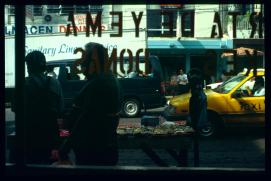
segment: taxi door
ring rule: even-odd
[[[237,123],[249,125],[249,124],[253,124],[253,125],[257,124],[262,125],[264,124],[265,116],[265,94],[261,95],[253,95],[253,94],[252,90],[255,82],[255,77],[251,77],[253,78],[249,79],[243,84],[232,93],[229,101],[228,108],[228,113],[229,113],[226,119],[228,124],[229,123]],[[264,76],[260,76],[263,77],[264,79]]]

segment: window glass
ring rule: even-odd
[[[215,91],[221,93],[227,93],[229,92],[238,84],[244,79],[247,77],[243,75],[238,75],[236,76],[235,76],[230,79],[224,83],[214,90]]]
[[[15,42],[14,37],[15,33],[13,29],[14,24],[15,20],[14,15],[15,17],[15,7],[12,5],[5,5],[5,40],[5,63],[4,61],[5,67],[5,125],[5,139],[5,162],[8,163],[13,163],[15,162],[14,151],[15,146],[14,145],[15,140],[13,139],[9,139],[12,137],[9,135],[15,135],[15,131],[16,127],[15,122],[15,116],[14,112],[15,108],[14,104],[15,100],[14,98],[15,74],[15,51],[14,53]]]
[[[241,13],[236,17],[229,12],[242,12],[244,7],[240,5],[214,4],[197,4],[193,5],[179,4],[133,4],[122,4],[86,5],[82,4],[38,5],[25,5],[25,34],[25,45],[20,49],[15,49],[15,5],[5,5],[5,101],[6,163],[14,163],[18,149],[15,142],[16,128],[26,131],[26,136],[18,139],[25,142],[25,158],[32,157],[42,158],[37,164],[44,165],[74,163],[78,165],[92,165],[137,166],[141,167],[164,166],[199,167],[238,168],[265,168],[265,142],[264,131],[258,130],[246,131],[246,125],[253,123],[264,127],[265,106],[264,45],[264,18],[260,13],[264,8],[262,4],[245,6],[246,15]],[[29,99],[18,109],[25,111],[25,125],[16,127],[15,122],[16,109],[14,92],[19,86],[15,85],[16,66],[15,57],[20,50],[25,50],[25,57],[37,50],[45,57],[45,62],[38,65],[42,71],[37,76],[25,65],[25,96]],[[85,57],[95,60],[93,52],[85,56],[87,43],[99,43],[106,49],[109,60],[104,66],[113,72],[110,81],[103,75],[99,77],[107,81],[95,82],[95,75],[83,75],[99,66],[90,67],[82,74],[82,64],[86,65]],[[221,75],[232,77],[213,90],[203,89],[201,100],[192,106],[207,106],[206,110],[193,115],[190,107],[191,87],[189,73],[194,68],[199,69],[206,84],[221,83]],[[224,51],[237,49],[244,46],[258,51],[255,67],[264,69],[257,76],[263,78],[261,86],[256,85],[256,78],[249,79],[239,71],[250,68],[252,64],[245,52],[238,52],[236,62],[232,56],[221,56]],[[203,113],[208,123],[199,129],[199,149],[195,148],[191,116],[198,116]],[[72,134],[78,139],[72,144],[73,148],[62,151],[61,144]],[[251,13],[257,10],[253,20],[258,25],[255,33],[251,32],[250,21]],[[227,129],[228,123],[245,125],[242,129]],[[122,23],[118,15],[111,15],[110,12],[122,12]],[[73,21],[68,20],[70,11],[74,13]],[[233,18],[236,18],[237,30],[232,26]],[[100,23],[97,18],[98,12],[102,12]],[[89,11],[92,16],[92,21],[87,21]],[[169,34],[169,28],[172,24],[173,35]],[[43,60],[43,56],[39,57],[35,55],[34,59]],[[50,144],[50,148],[43,149],[45,144]],[[129,56],[133,57],[131,65],[128,60]],[[46,129],[53,125],[53,132]],[[51,105],[50,109],[45,109],[45,105]],[[34,143],[35,150],[28,145]],[[243,82],[233,95],[232,92]],[[149,62],[143,61],[147,55]],[[57,141],[52,144],[53,136]],[[244,110],[244,114],[240,115],[240,110]],[[35,151],[40,151],[39,154],[35,155]],[[161,12],[167,12],[163,17]],[[140,57],[138,63],[135,57]],[[58,154],[63,154],[61,160]],[[198,161],[197,153],[201,156]],[[94,86],[88,89],[89,84]],[[31,123],[28,118],[33,118]],[[48,120],[54,119],[54,123]]]

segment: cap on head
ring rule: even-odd
[[[39,51],[33,51],[29,53],[25,58],[26,64],[27,64],[27,68],[29,73],[41,73],[45,71],[46,69],[46,59],[43,53]]]

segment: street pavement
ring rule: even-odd
[[[255,131],[253,135],[247,136],[239,134],[240,129],[236,130],[230,130],[225,132],[233,135],[227,135],[223,138],[201,139],[199,143],[199,147],[200,167],[211,167],[234,168],[265,168],[265,142],[264,135],[261,129],[252,129],[249,131]],[[120,150],[120,156],[119,165],[125,165],[148,166],[156,166],[141,150]],[[170,156],[166,151],[162,150],[156,150],[158,154],[168,165],[172,166],[176,166],[177,164]],[[188,155],[188,167],[194,167],[193,152],[193,147],[190,147]],[[244,130],[241,131],[244,133],[249,133]]]
[[[258,128],[236,127],[226,129],[224,136],[220,138],[200,139],[199,145],[200,155],[200,167],[210,167],[233,168],[265,168],[265,132],[264,128]],[[119,152],[119,161],[118,165],[123,166],[156,166],[148,156],[140,149],[126,150],[121,149]],[[155,150],[160,157],[170,166],[175,167],[177,164],[175,160],[164,150]],[[8,109],[6,109],[6,130],[13,130],[10,128],[13,119],[14,121],[14,114]],[[140,124],[140,117],[135,118],[120,118],[120,124]],[[194,167],[193,156],[193,147],[190,147],[188,155],[188,167]],[[143,115],[155,115],[159,116],[163,108],[149,110]],[[8,150],[6,155],[8,157]]]

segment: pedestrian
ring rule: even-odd
[[[187,85],[188,81],[187,75],[185,74],[182,68],[180,68],[179,73],[179,75],[177,77],[178,84],[183,85]]]
[[[189,73],[189,84],[191,91],[191,96],[189,104],[190,116],[192,124],[192,127],[195,129],[204,128],[207,124],[207,98],[205,94],[203,89],[204,85],[203,78],[201,71],[197,69],[191,69]]]
[[[113,165],[117,164],[118,160],[117,134],[116,132],[119,121],[119,113],[121,109],[121,95],[119,83],[118,81],[110,70],[108,71],[104,69],[106,60],[106,52],[104,47],[100,44],[91,42],[85,45],[86,55],[82,67],[84,74],[88,80],[86,84],[74,100],[73,109],[70,115],[68,126],[71,132],[70,141],[71,149],[74,151],[76,159],[76,164],[81,165]]]
[[[57,149],[59,146],[60,141],[58,127],[57,118],[61,117],[63,109],[63,98],[62,91],[61,87],[59,83],[56,79],[45,74],[46,68],[46,61],[45,57],[43,53],[39,51],[33,51],[28,54],[25,59],[27,66],[28,73],[29,77],[26,77],[25,84],[25,130],[26,140],[25,138],[26,158],[26,162],[36,164],[49,164],[53,162],[52,158],[57,156]]]
[[[181,94],[187,92],[188,88],[187,89],[188,80],[187,76],[184,72],[182,68],[180,68],[179,71],[179,75],[177,76],[178,90],[178,94]]]
[[[191,96],[189,102],[189,114],[192,126],[192,127],[195,131],[194,138],[194,145],[195,153],[194,157],[195,161],[195,166],[199,166],[199,138],[199,132],[207,126],[207,98],[203,90],[204,82],[204,80],[201,72],[197,69],[191,69],[189,73],[189,83],[191,91]]]

